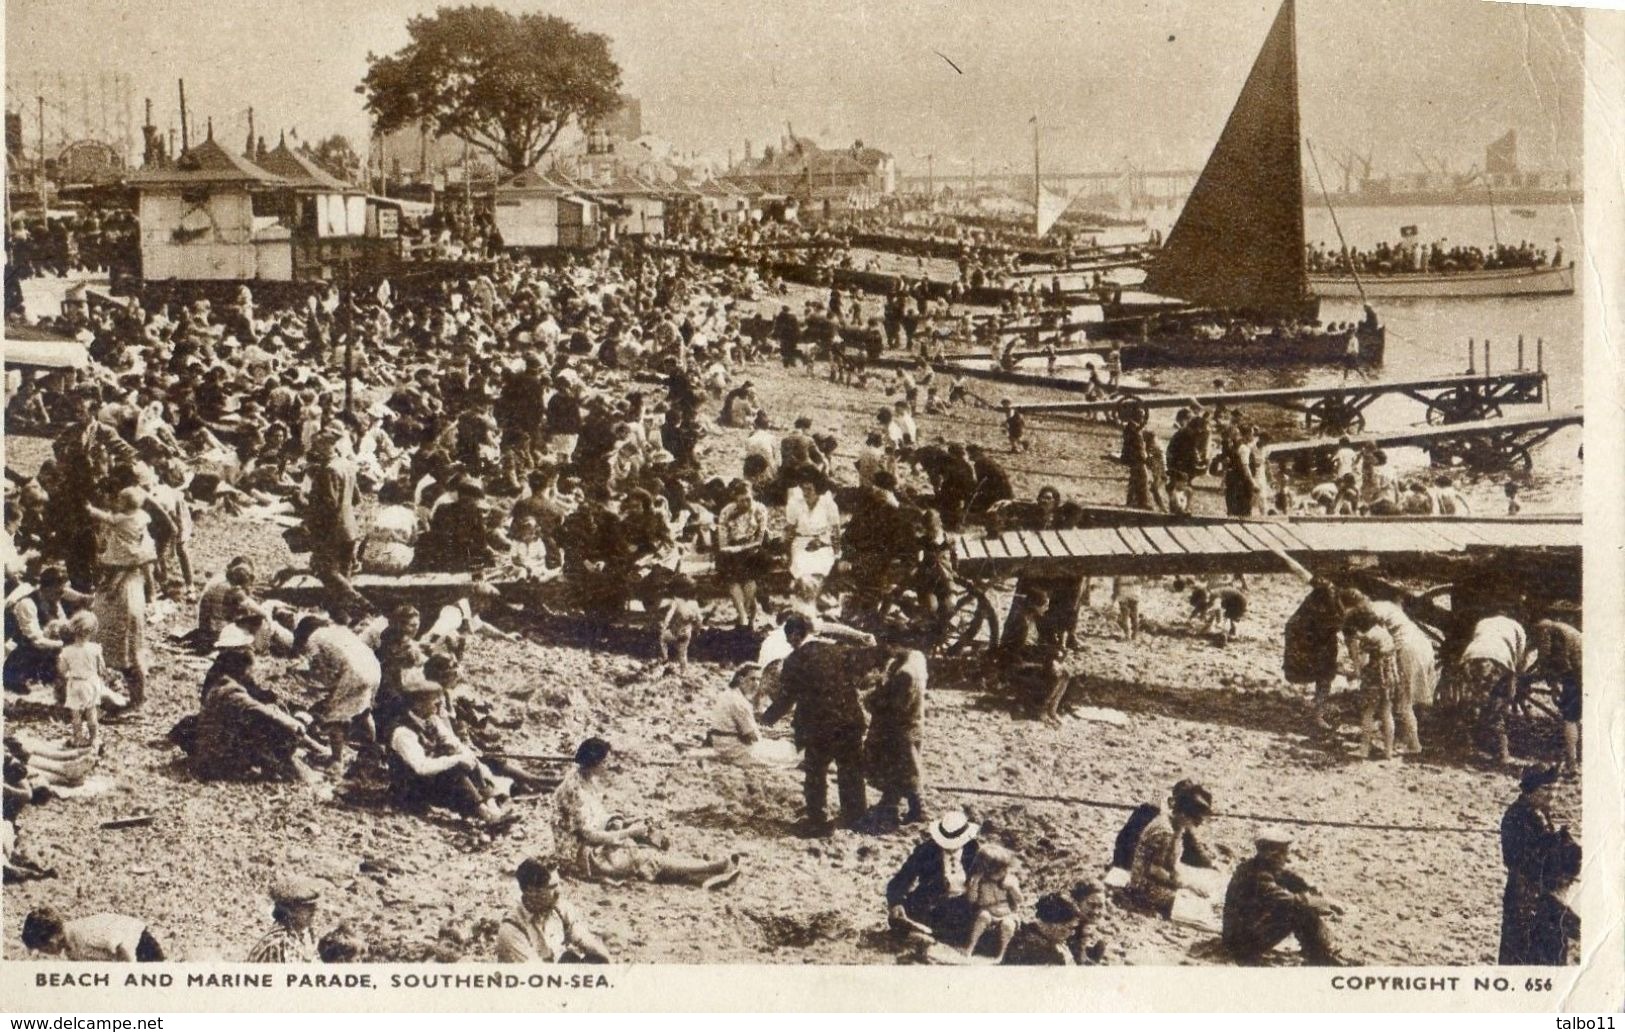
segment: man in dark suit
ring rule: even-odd
[[[960,811],[951,811],[942,815],[930,828],[928,837],[920,842],[887,884],[886,893],[889,921],[894,930],[907,931],[911,926],[924,926],[936,938],[950,945],[962,946],[971,929],[972,909],[965,893],[969,870],[979,850],[976,837],[981,828]]]
[[[824,836],[832,830],[827,814],[828,772],[831,765],[835,766],[842,823],[849,825],[861,819],[868,808],[863,767],[863,747],[866,719],[859,692],[863,676],[854,670],[849,649],[813,636],[809,619],[796,614],[785,621],[785,636],[794,650],[782,663],[779,695],[763,716],[763,723],[771,726],[794,708],[792,727],[796,746],[804,751],[806,820],[808,834]]]
[[[778,343],[782,363],[785,368],[793,368],[799,356],[798,347],[801,331],[800,322],[791,312],[789,306],[785,305],[774,319],[773,326],[773,335]]]

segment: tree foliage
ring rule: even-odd
[[[571,120],[584,124],[608,116],[619,106],[620,70],[610,53],[610,40],[601,34],[584,32],[565,19],[543,14],[514,15],[488,6],[441,7],[433,16],[412,17],[407,26],[411,43],[390,56],[368,55],[369,71],[359,87],[378,131],[389,132],[427,118],[436,132],[453,135],[487,152],[511,174],[535,167]]]
[[[309,158],[327,172],[341,179],[353,182],[359,181],[363,163],[362,159],[348,138],[339,134],[333,134],[306,148]]]

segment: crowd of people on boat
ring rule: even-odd
[[[229,303],[176,297],[161,287],[127,303],[76,305],[49,325],[87,341],[92,365],[33,378],[8,401],[8,425],[51,434],[51,456],[30,476],[7,467],[5,688],[71,717],[70,742],[7,738],[7,876],[48,876],[20,838],[16,814],[84,778],[108,737],[149,711],[152,649],[187,649],[210,658],[193,713],[166,730],[197,779],[295,781],[365,792],[411,813],[445,811],[494,836],[520,820],[515,798],[548,790],[548,780],[504,757],[514,735],[466,667],[468,655],[559,609],[583,615],[589,643],[641,610],[650,647],[680,667],[719,612],[760,649],[718,700],[708,748],[729,762],[804,769],[803,834],[828,835],[840,824],[886,830],[928,819],[940,854],[887,898],[936,942],[968,952],[1064,964],[1106,894],[1087,880],[1027,903],[1009,850],[990,842],[981,860],[964,856],[976,823],[955,811],[928,815],[920,766],[928,651],[947,631],[956,574],[949,533],[1016,503],[1008,472],[982,447],[923,437],[917,420],[962,403],[963,385],[940,385],[928,364],[891,376],[860,449],[802,415],[766,412],[750,389],[753,362],[806,366],[804,321],[782,309],[766,336],[745,332],[743,270],[704,273],[679,256],[608,250],[555,266],[500,259],[457,280],[363,293],[316,292],[300,303],[267,304],[242,287]],[[503,957],[605,958],[603,944],[558,904],[560,878],[677,882],[722,889],[742,875],[740,857],[682,855],[656,815],[629,818],[605,793],[613,747],[597,736],[578,743],[551,798],[557,854],[518,869],[521,909],[497,941]],[[1282,876],[1287,841],[1272,831],[1226,901],[1225,944],[1252,961],[1294,931],[1310,962],[1336,962],[1307,883]],[[1078,609],[1033,587],[992,659],[998,691],[1042,681],[1045,716],[1060,714],[1068,686],[1055,675]],[[203,517],[276,526],[308,570],[271,571],[242,555],[217,574],[195,569],[188,546]],[[163,951],[142,921],[97,915],[88,926],[45,912],[26,935],[30,949],[148,959]],[[249,954],[260,961],[328,957],[310,919],[322,888],[298,876],[271,886],[275,925]],[[379,609],[357,585],[362,576],[439,575],[464,591],[457,604]],[[1355,673],[1375,727],[1400,691],[1383,660]],[[152,630],[162,608],[196,604],[196,627],[171,641]],[[740,437],[745,455],[734,477],[707,475],[701,456]],[[1385,654],[1380,634],[1343,622],[1350,655]],[[1199,607],[1234,626],[1246,610],[1223,588]],[[1290,920],[1268,905],[1273,883],[1303,897]],[[1132,468],[1160,451],[1142,432],[1123,451]],[[1157,880],[1150,860],[1130,863],[1131,886]],[[733,609],[702,607],[699,577]],[[951,898],[964,923],[932,924]],[[1514,657],[1513,687],[1532,674],[1518,667],[1545,647]],[[839,812],[829,814],[827,772],[834,767]],[[353,938],[339,935],[332,955],[355,954]],[[928,908],[919,881],[942,881]],[[789,740],[767,731],[790,717]]]
[[[1399,242],[1384,241],[1370,248],[1329,248],[1323,243],[1307,245],[1308,270],[1311,274],[1348,275],[1351,269],[1357,274],[1374,276],[1427,273],[1438,275],[1493,270],[1534,270],[1563,267],[1564,253],[1561,240],[1550,250],[1525,240],[1515,244],[1498,242],[1487,248],[1457,244],[1441,239],[1428,243],[1407,239]]]
[[[825,286],[868,276],[871,282],[891,282],[889,289],[955,306],[965,305],[988,287],[1026,305],[1050,304],[1062,293],[1058,279],[1033,274],[1047,268],[1064,271],[1076,256],[1087,253],[1088,248],[1042,246],[1055,255],[1041,267],[1023,265],[1016,246],[923,237],[916,240],[883,238],[864,248],[865,235],[853,232],[851,224],[805,226],[784,222],[691,225],[669,232],[663,247],[753,265],[761,281],[776,290],[785,279]],[[1105,282],[1097,272],[1092,281],[1097,288]]]

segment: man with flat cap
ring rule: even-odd
[[[1501,823],[1501,847],[1507,878],[1504,890],[1498,962],[1502,965],[1521,965],[1535,963],[1532,957],[1531,932],[1547,869],[1553,866],[1560,848],[1572,839],[1566,828],[1555,827],[1550,814],[1552,788],[1561,773],[1555,765],[1535,764],[1525,768],[1520,779],[1520,795],[1508,808]]]
[[[1233,958],[1242,964],[1254,964],[1289,935],[1297,938],[1306,966],[1345,966],[1349,964],[1334,950],[1325,917],[1343,912],[1338,905],[1321,897],[1307,881],[1287,868],[1292,842],[1291,834],[1282,829],[1269,829],[1256,836],[1256,855],[1239,864],[1226,891],[1222,921],[1222,942]]]
[[[272,883],[268,892],[274,904],[272,915],[275,926],[256,943],[246,958],[249,963],[312,963],[318,961],[318,939],[313,926],[323,884],[314,878],[298,876],[283,876]]]
[[[561,898],[563,882],[555,865],[535,858],[526,858],[515,871],[521,898],[520,906],[505,915],[498,930],[496,942],[497,960],[503,963],[555,963],[574,962],[607,963],[612,959],[607,947],[586,925],[572,906]]]

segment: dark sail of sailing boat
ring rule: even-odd
[[[1153,302],[1125,303],[1118,297],[1103,305],[1106,318],[1091,336],[1136,339],[1123,356],[1128,365],[1259,365],[1381,362],[1385,335],[1370,308],[1360,325],[1317,325],[1318,301],[1309,293],[1304,237],[1303,194],[1294,0],[1284,0],[1220,137],[1165,244],[1150,265],[1142,291],[1155,296]]]
[[[1307,294],[1297,65],[1295,49],[1294,0],[1282,5],[1221,136],[1165,244],[1146,273],[1145,291],[1209,306],[1269,313],[1295,313],[1301,310]]]

